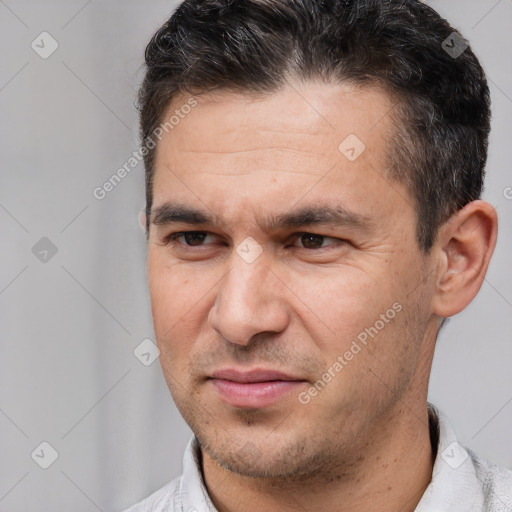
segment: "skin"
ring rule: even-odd
[[[226,92],[197,96],[198,105],[160,141],[156,153],[153,212],[168,202],[204,210],[215,217],[215,224],[155,223],[151,216],[148,250],[148,276],[155,331],[164,375],[178,408],[200,441],[205,482],[218,511],[413,511],[430,481],[434,458],[429,438],[426,399],[435,341],[442,317],[453,316],[470,302],[481,286],[496,240],[497,218],[492,206],[482,201],[472,202],[441,226],[433,249],[425,256],[416,242],[416,208],[408,188],[386,176],[386,144],[392,132],[390,97],[376,88],[357,89],[348,84],[292,83],[270,95],[259,97]],[[207,376],[219,368],[274,368],[303,380],[296,390],[268,406],[256,408],[234,407],[223,401]],[[265,219],[297,208],[320,205],[339,206],[365,219],[364,227],[347,224],[306,226],[296,229],[269,230]],[[298,398],[298,392],[307,392],[350,347],[353,341],[398,302],[402,309],[305,405]],[[367,147],[358,158],[350,162],[337,147],[350,134],[355,134]],[[263,250],[255,262],[247,263],[235,249],[251,236]],[[167,244],[170,235],[186,231],[201,231],[209,234],[198,243],[182,236]],[[169,113],[187,101],[186,96],[173,100]],[[312,242],[300,233],[315,233]]]

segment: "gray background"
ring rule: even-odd
[[[143,168],[140,163],[103,201],[93,198],[93,189],[103,184],[137,149],[137,120],[134,105],[135,92],[142,76],[143,49],[152,34],[174,9],[175,1],[132,1],[82,0],[52,1],[0,0],[0,144],[1,154],[0,231],[2,235],[0,277],[1,346],[0,373],[0,511],[116,511],[136,502],[180,473],[183,450],[190,432],[174,408],[157,362],[146,368],[132,353],[145,338],[154,339],[145,276],[145,240],[137,218],[143,206]],[[496,207],[501,220],[498,246],[481,293],[466,311],[449,321],[439,338],[429,398],[448,414],[462,443],[508,467],[512,467],[511,427],[512,423],[512,273],[510,269],[512,242],[512,192],[511,156],[512,72],[512,0],[429,1],[468,38],[488,73],[493,101],[493,126],[485,198]],[[44,30],[50,33],[60,46],[47,60],[40,57],[30,46]],[[31,248],[45,236],[58,248],[55,253],[34,255]],[[58,452],[58,459],[46,470],[36,463],[48,462],[52,452],[43,447],[32,453],[45,440]]]

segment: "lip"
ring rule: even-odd
[[[305,380],[282,372],[268,369],[255,369],[247,371],[242,371],[234,369],[224,369],[212,373],[209,380],[222,400],[233,407],[251,409],[266,407],[274,403],[288,395],[304,384]]]
[[[230,368],[216,371],[211,374],[210,378],[217,379],[227,380],[240,383],[254,383],[270,381],[300,381],[304,380],[279,371],[267,369],[254,369],[247,371],[242,371]]]

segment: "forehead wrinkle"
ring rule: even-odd
[[[290,174],[301,174],[308,175],[312,177],[323,176],[325,173],[324,165],[319,165],[317,170],[311,166],[307,166],[308,170],[301,171],[301,170],[276,169],[262,168],[258,168],[257,170],[248,172],[234,172],[230,170],[226,172],[222,172],[219,170],[205,170],[183,171],[180,173],[171,167],[170,162],[163,162],[162,166],[180,179],[187,175],[196,175],[203,174],[220,176],[231,177],[247,176],[256,175],[260,173],[266,173],[281,174],[285,173]],[[157,175],[157,170],[159,166],[157,164],[155,171],[155,175]],[[186,166],[189,167],[190,163]]]
[[[225,150],[202,150],[192,149],[188,150],[182,149],[182,153],[188,153],[211,154],[225,154],[229,155],[238,154],[248,153],[258,151],[277,151],[293,153],[298,154],[308,154],[316,156],[322,156],[322,154],[314,151],[305,151],[301,149],[295,149],[278,146],[270,147],[264,146],[260,147],[234,150],[235,151]]]

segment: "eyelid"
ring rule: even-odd
[[[187,234],[197,233],[202,234],[206,234],[206,236],[219,236],[215,234],[208,231],[200,230],[192,230],[186,231],[173,232],[163,238],[164,245],[169,245],[176,244],[187,247],[203,247],[206,245],[200,245],[196,246],[190,245],[176,241],[178,240],[176,239]]]

